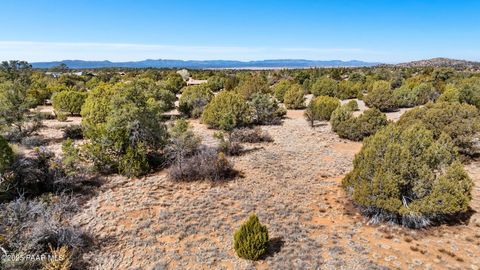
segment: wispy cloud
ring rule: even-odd
[[[198,60],[221,59],[245,60],[282,58],[334,59],[343,59],[347,60],[352,58],[365,59],[365,55],[373,53],[368,50],[360,48],[316,48],[294,47],[256,47],[234,46],[195,46],[152,44],[126,43],[69,42],[12,41],[0,41],[0,60],[15,59],[19,59],[31,61],[46,61],[72,59],[122,61],[165,58]]]

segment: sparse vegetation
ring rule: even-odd
[[[33,69],[26,63],[12,61],[0,65],[0,246],[12,254],[61,254],[65,260],[2,264],[1,269],[56,269],[127,268],[132,266],[125,256],[126,242],[147,243],[153,248],[135,250],[142,259],[135,262],[139,268],[198,267],[217,268],[241,263],[224,240],[249,212],[259,211],[277,237],[270,240],[265,226],[248,221],[234,235],[234,248],[239,257],[254,260],[265,259],[269,268],[310,268],[337,268],[361,265],[368,268],[395,267],[397,261],[390,255],[384,259],[364,255],[390,246],[404,255],[421,256],[425,266],[432,262],[424,255],[465,268],[478,262],[466,250],[476,244],[480,236],[474,229],[480,227],[475,189],[479,150],[478,73],[476,69],[384,66],[368,67],[255,70],[218,70],[130,69],[122,68],[78,70],[60,66],[47,70]],[[353,169],[342,181],[354,204],[373,222],[390,221],[381,226],[364,231],[365,222],[358,219],[339,183],[354,159]],[[391,221],[415,228],[447,222],[449,226],[428,229],[432,234],[391,226]],[[331,121],[311,130],[302,114],[312,121]],[[157,248],[166,244],[173,249],[189,251],[194,257]],[[369,239],[372,231],[382,239],[378,246]],[[342,245],[349,238],[349,251],[357,252],[354,260]],[[113,263],[107,255],[113,252],[120,255]],[[338,225],[335,232],[328,230],[333,221]],[[451,238],[449,234],[462,234],[461,238]],[[316,256],[321,249],[328,257]],[[329,238],[317,237],[319,230]],[[407,250],[397,249],[407,242]],[[359,235],[350,239],[353,232]]]
[[[264,131],[259,127],[254,127],[256,128],[242,128],[233,130],[233,131],[230,135],[230,136],[233,141],[245,143],[273,142],[273,139],[268,133]]]

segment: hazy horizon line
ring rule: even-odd
[[[38,41],[0,40],[0,60],[19,59],[34,63],[43,62],[84,61],[135,62],[149,60],[205,61],[238,61],[243,62],[273,60],[341,61],[359,61],[371,63],[377,63],[394,64],[440,57],[470,61],[479,61],[458,55],[431,56],[426,53],[417,52],[416,54],[424,57],[397,57],[391,52],[380,51],[363,48],[333,47],[295,47],[287,46],[283,47],[261,46],[216,46],[194,45],[178,45],[135,43],[89,42],[54,42]]]

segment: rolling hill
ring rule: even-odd
[[[334,60],[323,61],[317,60],[285,59],[250,61],[220,60],[176,60],[160,59],[156,60],[148,59],[141,61],[118,62],[104,61],[65,60],[61,61],[43,62],[32,63],[33,68],[51,68],[62,63],[66,64],[70,68],[78,69],[87,68],[110,68],[114,67],[135,68],[196,68],[200,69],[244,68],[255,68],[259,69],[268,68],[298,68],[321,67],[353,67],[374,66],[379,64],[377,63],[366,62],[355,60],[348,61]]]

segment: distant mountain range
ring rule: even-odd
[[[334,60],[322,61],[312,60],[290,59],[265,60],[253,61],[218,60],[174,60],[160,59],[156,60],[148,59],[149,60],[124,62],[96,61],[70,60],[47,62],[36,62],[31,64],[35,68],[51,68],[59,65],[62,63],[73,69],[100,68],[112,68],[116,67],[131,68],[188,68],[197,69],[234,68],[245,69],[249,68],[256,69],[279,68],[298,68],[321,67],[366,67],[378,65],[379,63],[366,62],[355,60],[348,61]]]
[[[472,68],[476,69],[480,68],[480,62],[476,62],[464,60],[460,60],[447,58],[443,58],[439,57],[440,58],[435,58],[423,60],[409,62],[397,64],[394,66],[403,67],[443,67],[464,68]]]

